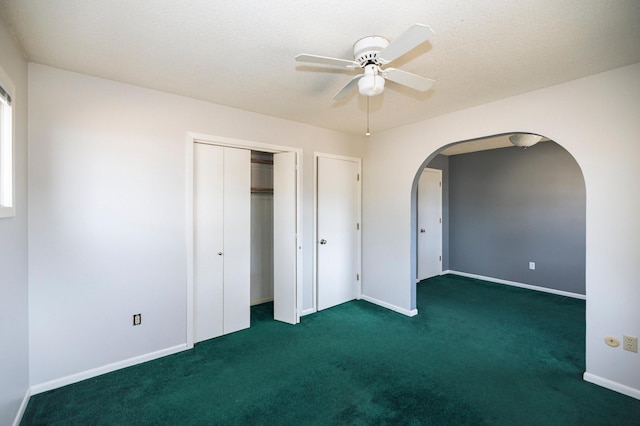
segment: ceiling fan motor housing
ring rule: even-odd
[[[363,69],[366,65],[373,64],[380,65],[377,60],[378,53],[388,46],[389,42],[386,38],[379,36],[368,36],[357,41],[354,45],[353,49],[355,61],[359,63]]]

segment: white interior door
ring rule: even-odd
[[[295,324],[299,322],[299,316],[297,312],[296,264],[297,258],[296,195],[296,152],[284,152],[273,155],[273,184],[274,250],[274,319],[288,323]]]
[[[224,147],[224,195],[223,208],[224,214],[223,251],[224,265],[223,272],[224,334],[250,327],[250,264],[251,190],[251,150]]]
[[[359,201],[359,185],[358,176],[359,166],[357,161],[324,157],[317,157],[317,256],[317,310],[325,309],[355,299],[358,294],[358,282],[357,278],[359,261],[358,239]]]
[[[223,197],[223,170],[224,155],[222,147],[202,144],[194,144],[194,278],[194,342],[198,342],[223,335],[223,306],[221,302],[223,298],[223,205],[221,201]]]
[[[421,280],[442,274],[442,171],[434,169],[425,168],[419,179],[418,190],[418,230],[417,247],[418,259],[417,263],[418,267],[418,280]]]

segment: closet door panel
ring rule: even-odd
[[[274,319],[292,324],[298,323],[296,277],[297,243],[296,204],[296,152],[291,152],[274,154],[274,176],[273,181],[274,193],[273,197],[274,221]]]
[[[223,256],[218,254],[223,251],[223,210],[221,201],[223,197],[223,148],[210,145],[195,144],[194,149],[194,315],[194,341],[198,342],[223,335]]]
[[[251,186],[250,150],[230,148],[225,148],[224,155],[224,238],[224,297],[224,334],[250,327],[250,268]]]

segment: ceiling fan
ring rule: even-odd
[[[381,36],[370,36],[362,38],[355,43],[353,48],[354,60],[343,59],[307,54],[300,54],[295,57],[296,61],[316,64],[336,66],[351,69],[362,68],[364,72],[352,78],[332,99],[341,100],[350,96],[358,88],[360,94],[367,96],[373,96],[381,94],[384,90],[386,79],[401,85],[420,91],[430,90],[435,81],[424,77],[394,68],[381,68],[394,60],[407,53],[430,38],[434,33],[429,26],[421,24],[414,24],[392,42]]]

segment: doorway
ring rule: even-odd
[[[251,151],[251,236],[250,249],[251,253],[250,260],[250,302],[252,306],[273,301],[273,267],[274,258],[273,254],[274,236],[273,229],[274,225],[273,202],[273,154],[263,152]]]
[[[420,226],[417,213],[419,180],[424,167],[443,169],[443,272],[456,274],[576,298],[585,299],[586,221],[586,199],[584,178],[575,158],[560,145],[544,137],[535,144],[526,148],[514,146],[509,137],[515,134],[506,134],[448,145],[430,155],[416,173],[412,197],[412,255],[417,262],[418,240]],[[415,280],[412,286],[412,300],[415,304]],[[416,274],[418,264],[413,264],[411,273]]]
[[[274,319],[292,324],[299,322],[297,314],[295,284],[291,281],[295,275],[296,240],[295,195],[296,172],[295,153],[272,153],[251,151],[251,266],[250,270],[251,278],[250,304],[255,305],[273,301],[274,307]]]

